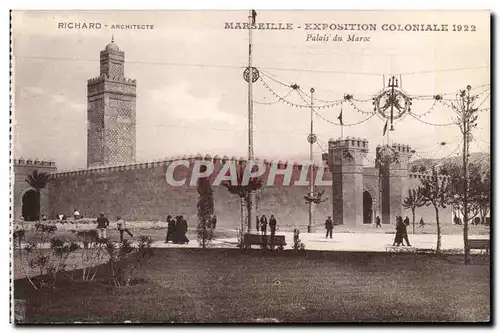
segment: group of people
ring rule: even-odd
[[[381,220],[379,216],[378,215],[375,219],[375,227],[378,228],[382,228]],[[406,226],[408,226],[410,225],[410,221],[408,217],[409,216],[406,216],[403,222]],[[423,228],[425,224],[425,223],[422,217],[419,222],[419,228]],[[397,222],[400,217],[402,219],[401,215],[397,218]]]
[[[405,241],[407,246],[411,246],[411,245],[408,238],[407,227],[410,223],[409,224],[409,219],[407,216],[404,221],[401,216],[397,216],[396,219],[396,233],[395,238],[393,244],[393,246],[397,246],[404,245],[403,240]]]
[[[271,214],[268,222],[266,215],[257,216],[256,217],[256,224],[257,230],[261,232],[262,236],[267,234],[267,230],[268,224],[270,230],[271,236],[274,236],[276,231],[277,225],[277,221],[273,214]]]
[[[182,215],[176,216],[174,220],[171,215],[167,215],[167,233],[165,243],[171,242],[175,244],[182,244],[189,243],[189,239],[187,238],[186,234],[188,230],[188,226],[187,222]],[[215,214],[212,219],[212,227],[215,228],[216,220]]]
[[[98,238],[102,240],[107,238],[107,227],[108,229],[110,223],[108,219],[102,211],[97,219],[97,226]],[[120,217],[122,216],[116,216],[117,224],[117,228],[120,234],[120,242],[124,242],[124,233],[126,233],[131,237],[133,237],[133,235],[129,229],[127,227],[125,221]]]

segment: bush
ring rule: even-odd
[[[104,245],[109,256],[109,262],[108,262],[111,273],[111,279],[114,285],[118,287],[123,286],[130,286],[133,273],[136,269],[140,267],[142,262],[153,256],[152,241],[151,237],[141,236],[140,235],[138,247],[134,248],[129,241],[125,239],[123,242],[119,243],[106,240]]]
[[[57,227],[36,223],[36,237],[22,246],[22,242],[25,238],[25,229],[16,230],[14,233],[14,246],[18,254],[21,270],[34,289],[36,290],[42,287],[55,287],[58,276],[66,271],[66,262],[70,254],[79,249],[79,245],[75,242],[70,242],[65,239],[54,237],[50,240],[50,246],[51,252],[47,253],[43,248],[46,238],[55,232]],[[26,266],[40,275],[32,279],[27,271]]]
[[[299,229],[295,228],[294,230],[293,245],[293,250],[298,251],[305,251],[305,244],[301,242],[300,237],[299,238],[300,233]]]

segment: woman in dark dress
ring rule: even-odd
[[[403,234],[402,227],[403,221],[402,217],[398,216],[396,219],[396,233],[395,238],[393,244],[393,246],[398,246],[402,245],[403,241]]]
[[[174,241],[174,237],[175,227],[175,220],[172,219],[171,215],[168,215],[167,218],[167,224],[168,222],[167,231],[166,239],[165,243],[167,243],[170,241]]]

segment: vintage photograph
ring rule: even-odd
[[[491,13],[487,10],[398,11],[248,10],[97,11],[15,10],[11,12],[11,201],[11,319],[14,324],[201,323],[491,323],[490,233],[491,201]]]

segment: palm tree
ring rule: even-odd
[[[412,209],[413,225],[413,234],[415,234],[415,211],[417,207],[422,207],[425,203],[422,194],[422,189],[420,186],[416,189],[410,189],[407,197],[404,199],[403,206],[406,209]]]
[[[40,200],[41,194],[41,190],[42,190],[47,186],[49,178],[49,174],[44,172],[40,172],[37,170],[33,170],[32,174],[28,175],[26,179],[26,183],[34,190],[36,191],[38,200]],[[41,220],[41,216],[39,212],[38,213],[39,222]]]

